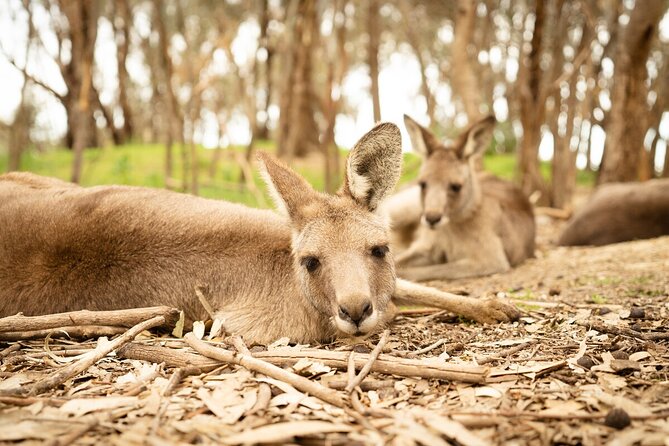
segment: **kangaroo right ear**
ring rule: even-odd
[[[404,118],[405,125],[409,134],[412,145],[413,151],[426,159],[439,145],[439,142],[432,132],[419,124],[405,113]]]
[[[287,166],[266,153],[258,152],[257,156],[260,166],[260,172],[267,185],[270,194],[276,205],[278,211],[292,220],[298,220],[302,214],[301,210],[317,198],[317,193],[306,180]]]
[[[350,196],[356,202],[374,213],[382,200],[396,185],[400,177],[402,161],[401,136],[399,129],[394,123],[380,123],[361,138],[351,150],[347,159],[345,177],[342,187],[338,194]]]

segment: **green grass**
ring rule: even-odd
[[[85,151],[81,184],[85,186],[104,184],[119,184],[154,187],[165,187],[164,171],[165,149],[162,144],[129,144],[124,146],[89,149]],[[250,193],[240,182],[240,170],[230,157],[223,156],[216,174],[213,178],[209,178],[209,167],[214,151],[198,147],[198,153],[200,173],[200,195],[210,198],[216,198],[245,203],[252,206],[267,206],[271,203],[257,170],[253,169],[255,186],[262,192],[262,198]],[[63,149],[54,149],[43,152],[29,151],[23,155],[21,170],[28,171],[65,180],[70,178],[73,155],[71,151]],[[315,156],[302,160],[295,160],[292,166],[318,190],[324,190],[323,164],[320,157]],[[515,175],[516,155],[508,154],[487,154],[484,160],[485,169],[503,178],[513,179]],[[407,183],[417,177],[421,163],[421,158],[411,153],[405,153],[403,173],[399,184]],[[176,146],[173,150],[175,168],[174,177],[180,185],[181,175],[181,150]],[[274,144],[269,141],[260,141],[256,149],[274,152]],[[592,184],[592,174],[579,173],[578,184]],[[0,173],[6,170],[7,156],[0,151]],[[547,178],[550,173],[550,166],[546,163],[542,163],[542,171]],[[225,150],[244,152],[243,147],[233,147]],[[341,151],[342,171],[346,152]]]

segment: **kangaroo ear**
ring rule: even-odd
[[[478,155],[484,153],[489,146],[492,139],[493,132],[496,121],[494,116],[490,115],[473,124],[460,136],[458,146],[458,156],[463,159],[467,159],[474,155]]]
[[[423,157],[426,158],[440,145],[438,140],[432,132],[419,124],[405,113],[404,120],[412,145],[413,151]]]
[[[398,127],[391,123],[381,123],[376,126],[359,140],[350,152],[347,160],[345,180],[339,195],[349,195],[354,201],[372,211],[376,210],[381,201],[395,186],[400,177],[402,160],[401,135]]]
[[[317,199],[317,193],[306,180],[284,164],[274,158],[266,153],[258,152],[257,157],[260,166],[260,172],[267,185],[270,194],[276,205],[278,211],[292,220],[297,220],[302,214],[302,209]]]

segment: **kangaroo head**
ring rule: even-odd
[[[316,310],[329,317],[339,331],[349,335],[360,335],[372,331],[387,319],[386,313],[395,285],[394,263],[389,250],[389,223],[377,211],[380,201],[395,187],[401,173],[401,137],[398,127],[388,122],[377,126],[359,140],[347,158],[344,184],[336,195],[328,195],[317,192],[300,176],[286,166],[265,154],[259,154],[267,184],[280,212],[288,218],[292,229],[292,246],[295,274],[305,295]]]
[[[478,205],[480,198],[480,191],[475,168],[475,158],[483,153],[490,143],[495,122],[494,117],[489,116],[473,124],[454,141],[446,144],[439,141],[434,134],[405,114],[404,121],[412,142],[413,150],[423,157],[423,162],[418,179],[421,190],[421,201],[423,209],[422,221],[431,227],[446,223],[450,220],[456,220],[465,216]]]

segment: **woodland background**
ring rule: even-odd
[[[400,124],[405,112],[446,138],[480,117],[493,112],[499,122],[485,166],[496,173],[516,179],[526,194],[535,194],[541,204],[568,209],[577,184],[640,180],[669,175],[669,17],[667,0],[456,0],[451,1],[369,0],[258,0],[248,1],[180,0],[7,0],[0,5],[0,92],[0,170],[30,170],[86,184],[117,183],[149,185],[265,206],[267,202],[252,165],[254,149],[274,151],[302,172],[317,188],[332,191],[338,186],[346,148],[380,119]],[[412,179],[421,161],[407,153],[404,180]]]

